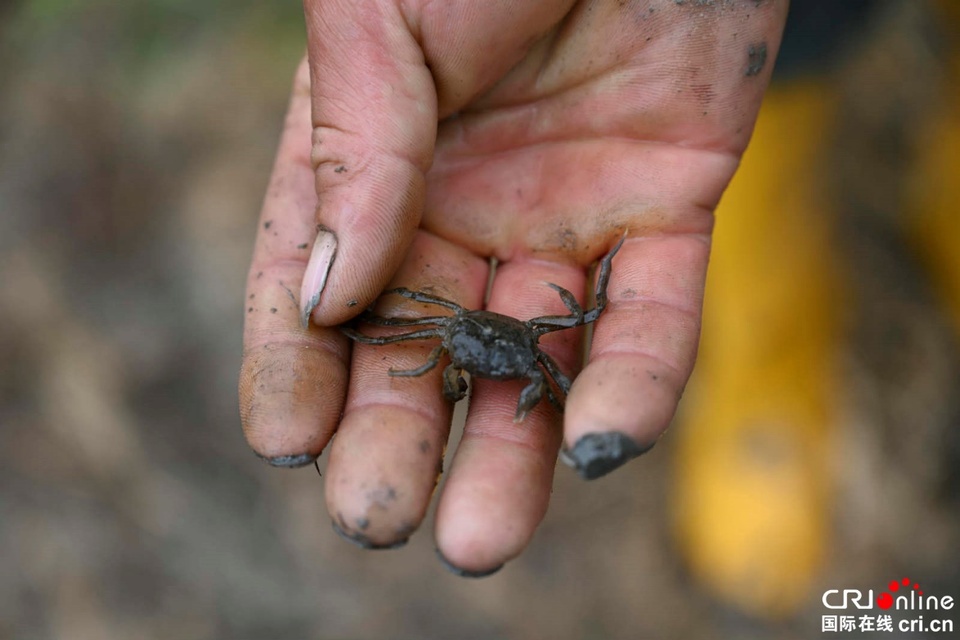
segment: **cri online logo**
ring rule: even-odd
[[[894,605],[894,598],[890,592],[896,592],[900,589],[901,585],[905,587],[909,587],[911,582],[909,578],[903,578],[900,582],[893,580],[888,585],[889,592],[882,592],[877,598],[877,606],[884,610],[889,609]],[[920,588],[918,584],[914,583],[913,588],[917,596],[922,596],[923,592]]]
[[[901,580],[893,580],[888,583],[887,590],[880,593],[876,599],[876,606],[884,610],[894,609],[899,610],[925,610],[952,609],[955,603],[951,596],[936,597],[931,595],[924,598],[919,584],[913,583],[908,577]],[[872,609],[874,605],[874,590],[868,590],[865,594],[857,589],[832,589],[824,592],[822,599],[823,605],[829,609],[846,609],[851,606],[861,609]],[[892,595],[903,590],[898,595]]]

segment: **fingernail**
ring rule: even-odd
[[[583,436],[577,441],[572,449],[561,449],[560,457],[563,462],[574,469],[583,479],[590,480],[601,477],[620,467],[627,462],[650,450],[654,444],[644,447],[639,446],[634,440],[619,432],[608,432],[604,433],[593,433]]]
[[[449,562],[442,554],[439,549],[435,549],[438,558],[443,566],[449,571],[455,575],[466,578],[483,578],[494,574],[504,567],[504,563],[487,570],[473,571],[460,568]]]
[[[317,459],[316,455],[307,453],[296,455],[284,455],[271,457],[265,456],[255,452],[258,457],[274,467],[295,468],[306,466],[313,463]]]
[[[318,304],[326,283],[328,274],[334,260],[337,248],[337,239],[335,233],[324,226],[318,225],[318,231],[303,279],[300,296],[301,312],[301,323],[304,328],[308,327],[311,314]]]
[[[373,542],[366,536],[362,534],[352,533],[348,533],[338,524],[336,520],[331,521],[334,532],[342,538],[347,541],[366,550],[387,550],[396,549],[405,546],[410,538],[405,538],[392,543],[384,544],[378,544]]]

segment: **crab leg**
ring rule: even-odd
[[[544,316],[532,319],[528,321],[528,325],[534,333],[538,336],[555,331],[577,327],[585,323],[583,313],[579,317],[575,316]]]
[[[530,377],[530,383],[521,391],[514,420],[515,423],[522,422],[530,411],[536,406],[545,395],[557,411],[562,414],[564,410],[564,403],[555,393],[553,389],[542,372],[538,368]]]
[[[436,367],[442,357],[446,354],[447,350],[442,344],[434,348],[429,355],[427,361],[419,367],[408,370],[403,370],[389,369],[388,374],[393,377],[416,377],[424,374]]]
[[[560,331],[564,329],[571,329],[585,323],[583,321],[583,316],[579,317],[573,316],[542,316],[528,321],[530,328],[536,335],[541,336],[546,333],[550,333],[554,331]]]
[[[390,294],[395,294],[415,301],[438,305],[457,311],[464,311],[461,306],[449,300],[434,295],[419,291],[413,291],[402,287],[385,291],[383,295]]]
[[[398,327],[407,326],[414,326],[430,324],[434,324],[444,326],[449,323],[452,316],[441,316],[414,318],[393,318],[381,316],[369,313],[365,313],[358,317],[361,321],[380,326],[394,326]]]
[[[541,400],[545,391],[549,386],[546,382],[543,373],[536,369],[531,372],[529,384],[522,390],[519,397],[518,404],[514,419],[514,423],[520,423],[525,419],[530,410],[534,408]]]
[[[543,365],[547,372],[564,394],[569,393],[572,382],[562,371],[554,360],[548,355],[542,351],[537,354],[538,361]]]
[[[612,265],[612,260],[621,247],[626,238],[626,231],[623,236],[605,257],[600,261],[599,268],[599,274],[595,294],[595,307],[584,314],[583,324],[588,324],[596,320],[604,310],[608,302],[607,291]]]
[[[568,290],[553,283],[544,283],[558,292],[567,309],[572,313],[568,316],[541,316],[527,321],[528,326],[538,335],[558,330],[570,328],[583,324],[584,312],[573,294]]]
[[[550,402],[556,409],[560,413],[564,413],[564,402],[555,394],[553,389],[549,384],[545,382],[544,384],[545,390],[547,397]]]
[[[575,316],[582,317],[583,313],[582,308],[573,293],[561,286],[553,283],[547,283],[545,285],[557,291],[568,310]]]
[[[349,327],[340,327],[340,331],[352,339],[363,344],[378,345],[383,345],[412,340],[417,340],[435,338],[442,338],[442,331],[439,329],[425,329],[404,334],[376,337],[364,335]]]

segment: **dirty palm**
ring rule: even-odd
[[[468,387],[463,372],[476,377],[497,380],[528,379],[529,383],[521,390],[514,421],[519,423],[545,396],[558,411],[563,412],[563,401],[572,384],[570,379],[550,356],[538,347],[539,338],[548,333],[590,324],[602,314],[607,304],[607,290],[613,258],[625,240],[625,233],[608,254],[601,259],[595,292],[595,303],[592,309],[584,311],[571,291],[552,283],[544,283],[556,291],[571,314],[541,316],[524,321],[487,310],[468,310],[451,301],[425,292],[399,288],[384,292],[412,300],[449,309],[454,314],[419,317],[383,317],[368,310],[359,317],[359,321],[385,327],[427,327],[395,335],[369,336],[349,327],[340,328],[348,337],[362,344],[383,345],[407,341],[440,339],[440,343],[430,353],[425,363],[413,369],[402,370],[390,369],[388,374],[395,377],[419,376],[433,370],[447,354],[450,360],[443,373],[443,395],[454,403],[465,396]],[[553,381],[560,393],[553,389],[549,381]]]

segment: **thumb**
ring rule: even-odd
[[[437,99],[434,83],[419,45],[398,8],[391,2],[360,2],[333,0],[305,0],[312,104],[312,164],[318,201],[316,212],[317,235],[301,288],[301,318],[305,326],[311,318],[321,325],[339,324],[372,301],[398,269],[419,223],[425,192],[425,176],[432,159],[437,127]]]

